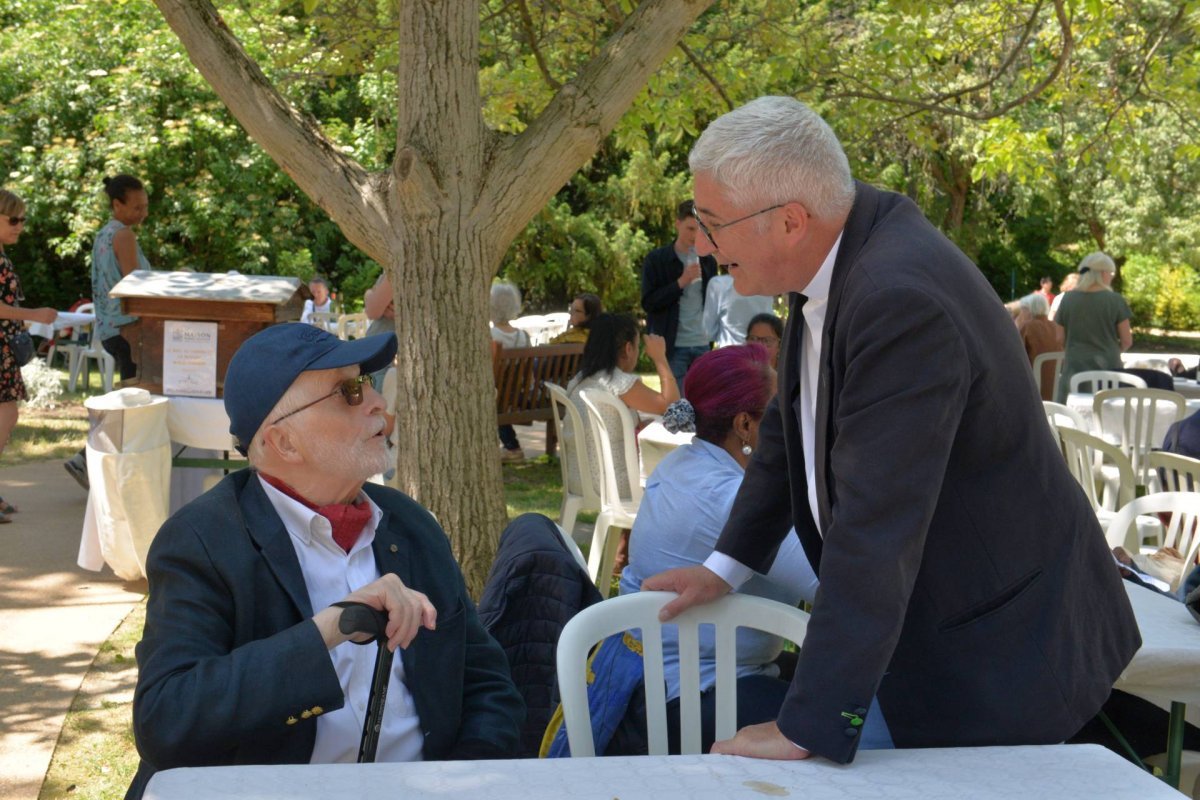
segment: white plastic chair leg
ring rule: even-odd
[[[574,537],[574,529],[578,514],[582,507],[583,503],[583,498],[579,495],[567,495],[564,491],[564,497],[560,513],[560,522],[561,526],[570,536]]]

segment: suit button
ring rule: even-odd
[[[844,729],[844,735],[852,738],[857,736],[859,732],[858,728],[852,727],[848,727]]]
[[[320,706],[314,706],[311,710],[313,715],[321,715],[323,712],[323,708]]]
[[[298,720],[295,716],[289,716],[286,721],[286,725],[293,725],[297,724]]]
[[[398,551],[398,546],[395,544],[391,544],[389,547],[389,551],[392,553],[397,553]]]
[[[301,716],[302,719],[308,719],[312,717],[312,711],[305,709],[307,710],[302,711]]]

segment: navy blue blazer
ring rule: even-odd
[[[311,757],[319,714],[342,707],[345,701],[330,657],[315,624],[304,580],[289,536],[252,470],[235,473],[172,516],[159,531],[148,554],[149,599],[143,639],[136,648],[139,676],[133,703],[133,730],[142,761],[127,798],[139,798],[155,770],[179,767],[245,764],[307,763]],[[445,535],[430,513],[398,491],[369,484],[363,490],[384,511],[372,546],[380,574],[396,573],[405,584],[426,594],[438,611],[436,631],[421,630],[401,656],[424,736],[423,757],[427,760],[503,757],[515,750],[525,707],[511,680],[503,652],[480,623]]]
[[[780,362],[780,392],[763,416],[757,448],[716,549],[761,572],[768,570],[779,543],[793,524],[821,581],[795,677],[777,721],[784,735],[813,752],[839,762],[851,761],[858,745],[859,718],[877,695],[894,741],[899,748],[1060,743],[1078,730],[1100,707],[1140,643],[1138,628],[1095,516],[1049,433],[1023,347],[1000,301],[977,268],[904,197],[859,184],[835,262],[820,355],[814,450],[820,529],[810,510],[799,420],[798,347],[804,332],[800,296],[794,295]]]

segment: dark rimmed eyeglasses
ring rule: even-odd
[[[717,224],[710,226],[705,224],[700,217],[697,209],[693,206],[692,211],[692,215],[700,229],[713,247],[719,250],[719,247],[714,239],[713,232],[729,227],[736,224],[777,209],[784,207],[788,203],[780,203],[760,210],[728,222]]]
[[[781,341],[779,337],[769,336],[770,337],[754,336],[746,336],[745,341],[748,343],[754,343],[762,345],[769,348],[778,346]]]
[[[339,382],[336,388],[331,392],[277,418],[271,424],[276,424],[331,397],[341,394],[347,404],[352,407],[361,405],[364,398],[364,392],[363,385],[370,380],[370,375],[360,375]]]
[[[23,225],[27,220],[27,216],[8,216],[7,218],[10,225],[14,226]]]

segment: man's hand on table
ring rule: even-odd
[[[431,630],[436,628],[436,609],[424,594],[406,587],[394,573],[389,573],[349,594],[344,601],[365,603],[373,608],[388,612],[388,624],[386,629],[388,649],[394,652],[397,648],[406,648],[412,641],[421,627]],[[341,607],[330,607],[318,612],[313,618],[326,645],[330,649],[352,638],[363,638],[347,636],[339,631],[338,622],[342,612]]]
[[[659,612],[659,621],[666,622],[693,606],[711,602],[728,593],[732,589],[728,583],[703,565],[665,571],[644,580],[641,587],[643,591],[674,591],[680,596],[665,605]]]
[[[805,759],[810,756],[809,751],[795,745],[781,733],[774,721],[745,727],[739,730],[733,739],[714,742],[710,752],[714,754],[724,754],[776,760],[794,760]]]

